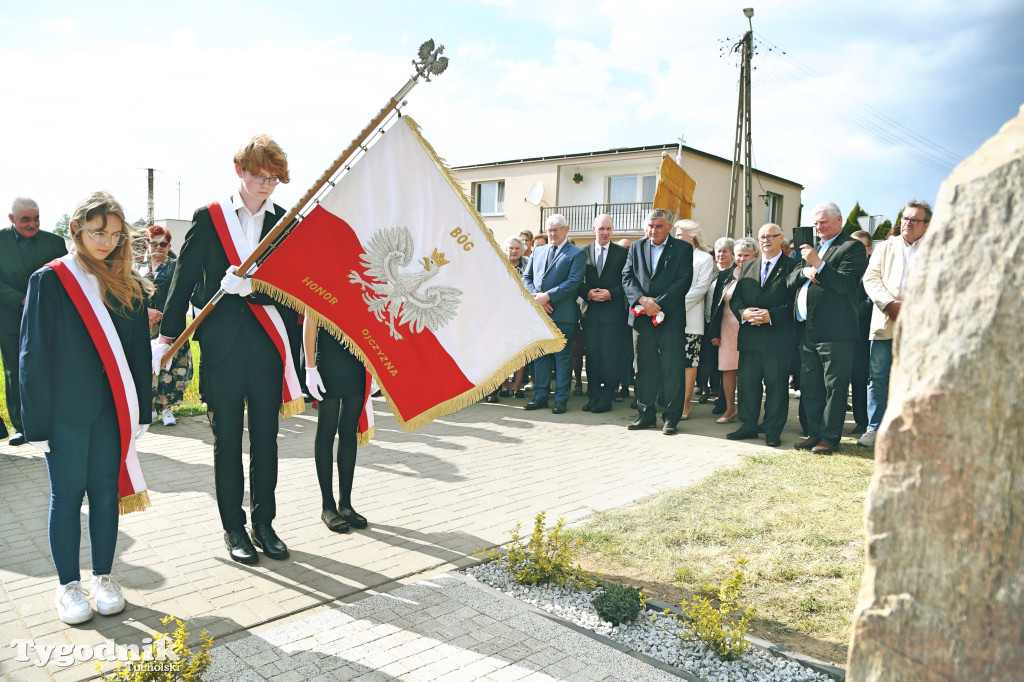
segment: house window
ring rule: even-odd
[[[503,215],[504,211],[504,203],[505,183],[503,179],[499,181],[476,183],[475,188],[475,202],[476,208],[481,215],[490,216]]]
[[[770,223],[781,224],[782,212],[782,203],[783,197],[778,194],[767,192],[764,198],[766,206],[765,222]]]
[[[656,175],[630,175],[626,176],[608,177],[608,203],[625,203],[648,202],[653,201],[656,183]]]

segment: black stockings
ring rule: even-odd
[[[321,492],[324,510],[351,507],[351,492],[354,476],[357,448],[357,429],[362,407],[363,393],[350,394],[342,398],[332,398],[319,401],[319,411],[314,448],[316,471]],[[335,508],[332,488],[333,470],[333,446],[335,433],[338,433],[337,463],[339,482],[339,505]]]

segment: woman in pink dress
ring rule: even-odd
[[[713,330],[712,344],[718,346],[719,369],[722,373],[723,390],[726,403],[726,411],[716,422],[723,424],[735,421],[738,413],[735,405],[736,379],[739,353],[738,348],[738,340],[739,322],[732,311],[729,303],[735,287],[735,278],[724,289],[719,314],[713,322]],[[736,240],[734,250],[736,267],[733,272],[738,274],[740,265],[757,257],[758,247],[752,238],[745,237]]]

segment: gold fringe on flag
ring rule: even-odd
[[[287,418],[295,416],[304,412],[305,408],[305,399],[301,397],[288,402],[282,402],[280,409],[280,414],[282,418]]]
[[[147,490],[142,491],[120,498],[118,503],[119,509],[119,514],[122,515],[138,511],[143,511],[147,509],[151,506]]]
[[[374,436],[375,434],[375,427],[371,427],[364,433],[358,435],[357,441],[357,445],[362,446],[367,445]]]

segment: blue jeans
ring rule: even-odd
[[[118,481],[120,466],[120,439],[115,410],[112,404],[103,410],[93,425],[73,426],[53,421],[46,462],[50,483],[51,496],[48,519],[48,534],[51,553],[61,585],[80,579],[79,554],[81,539],[81,509],[84,495],[88,494],[89,504],[88,525],[91,551],[91,567],[94,575],[110,574],[118,531]]]
[[[868,416],[868,430],[877,430],[884,415],[887,405],[890,372],[892,363],[892,340],[872,340],[870,348],[869,369],[869,382],[867,392]]]
[[[576,327],[575,323],[555,323],[566,339],[566,346],[560,351],[544,355],[534,360],[535,370],[535,389],[534,400],[547,402],[550,390],[550,379],[553,370],[555,376],[554,405],[566,406],[570,393],[572,376],[572,359],[571,350],[572,338]]]

